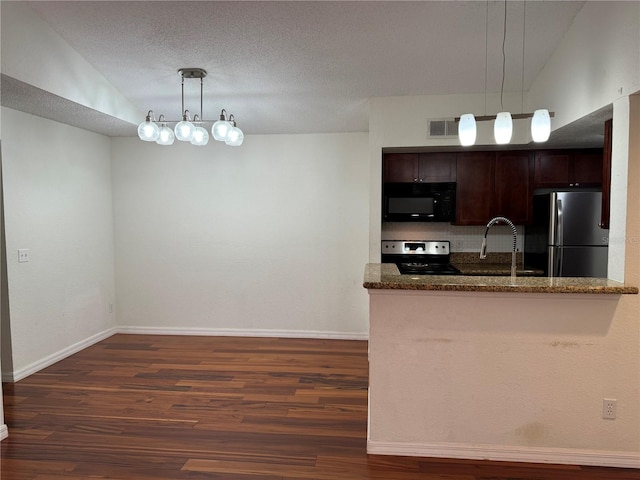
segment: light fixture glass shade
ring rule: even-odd
[[[244,135],[241,129],[235,126],[231,126],[226,136],[225,143],[230,146],[238,146],[242,145],[244,139]]]
[[[193,136],[194,130],[195,132],[195,127],[193,123],[185,119],[178,123],[175,127],[175,134],[177,139],[181,141],[186,141],[190,142]]]
[[[163,124],[159,131],[159,136],[155,143],[166,146],[174,144],[175,139],[174,131],[165,124]]]
[[[215,122],[212,127],[212,133],[215,140],[220,141],[225,141],[229,130],[231,128],[231,124],[227,121],[222,119]]]
[[[139,124],[138,129],[138,135],[141,140],[146,141],[157,141],[159,134],[159,129],[158,125],[147,117],[147,119]]]
[[[465,114],[460,117],[458,125],[458,133],[460,144],[463,146],[470,146],[475,144],[477,131],[475,118],[473,114]]]
[[[207,145],[209,139],[209,135],[206,129],[200,126],[197,126],[194,131],[193,136],[191,140],[191,144],[198,146],[202,146]]]
[[[510,141],[512,136],[513,124],[511,114],[508,112],[501,112],[497,114],[496,119],[494,123],[494,137],[497,144],[508,144]]]
[[[548,110],[544,109],[534,110],[534,113],[531,123],[531,135],[534,142],[544,142],[548,140],[550,136],[550,115]]]

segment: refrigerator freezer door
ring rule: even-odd
[[[550,239],[552,245],[563,246],[579,246],[583,245],[602,246],[608,246],[608,231],[600,228],[601,192],[556,192],[551,195],[551,201],[555,208],[551,216],[556,225],[556,232],[551,231]]]
[[[552,276],[563,277],[590,277],[607,278],[608,248],[600,246],[598,247],[549,247],[549,271],[553,272]]]

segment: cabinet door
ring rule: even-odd
[[[570,152],[558,151],[539,151],[535,153],[534,180],[534,188],[567,188],[572,182],[572,155]]]
[[[457,154],[456,218],[455,225],[485,225],[492,218],[493,208],[494,172],[495,152],[467,152]]]
[[[393,183],[398,182],[402,183],[409,182],[418,182],[418,162],[419,154],[408,153],[410,154],[385,154],[383,158],[383,183]]]
[[[573,186],[578,187],[598,187],[602,185],[603,177],[603,151],[598,149],[575,150],[573,161]]]
[[[418,177],[421,182],[456,182],[456,153],[426,153],[419,155],[418,168]]]
[[[510,152],[497,152],[495,162],[495,183],[493,216],[505,216],[514,223],[519,225],[531,223],[532,213],[532,187],[531,162],[532,153],[525,151],[514,151]]]

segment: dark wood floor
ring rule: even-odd
[[[413,479],[436,480],[621,480],[640,479],[640,471],[632,470],[375,456],[366,455],[367,383],[367,342],[255,338],[116,335],[21,381],[4,385],[6,422],[11,434],[1,445],[1,480],[37,480],[106,478],[115,479],[334,480],[404,480]]]

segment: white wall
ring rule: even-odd
[[[1,142],[0,144],[0,229],[0,256],[3,256],[0,259],[0,289],[2,292],[0,310],[2,312],[0,315],[0,373],[2,370],[2,331],[1,324],[5,315],[6,301],[5,296],[6,280],[4,272],[5,270],[5,259],[3,254],[4,250],[4,235],[1,234],[4,230],[4,197],[1,184],[2,182],[2,174],[1,170],[2,166],[1,155]],[[2,384],[0,381],[0,440],[4,439],[8,434],[7,426],[4,422]],[[0,139],[1,137],[1,118],[2,116],[0,111]]]
[[[171,147],[161,147],[131,138],[113,140],[113,165],[118,324],[122,328],[133,331],[358,337],[365,337],[368,327],[367,296],[361,285],[364,266],[367,260],[368,200],[367,134],[352,134],[247,136],[244,145],[236,149],[214,141],[202,149],[177,142]]]
[[[36,87],[90,108],[133,123],[138,123],[145,113],[140,111],[114,87],[103,76],[90,62],[69,46],[67,42],[33,11],[26,2],[2,2],[2,73]]]
[[[544,104],[557,113],[553,122],[554,128],[562,126],[612,103],[618,98],[625,97],[640,90],[640,2],[613,1],[587,1],[576,17],[562,41],[533,84],[527,96],[527,103],[530,108]]]
[[[2,351],[3,356],[11,355],[13,371],[3,374],[7,380],[22,378],[108,334],[115,325],[115,315],[109,312],[109,305],[115,302],[112,198],[111,185],[110,140],[103,136],[9,109],[2,108],[2,146],[6,236],[11,332],[11,352]],[[30,262],[18,264],[18,250],[22,248],[30,249]],[[38,132],[37,138],[32,135],[33,130]]]

